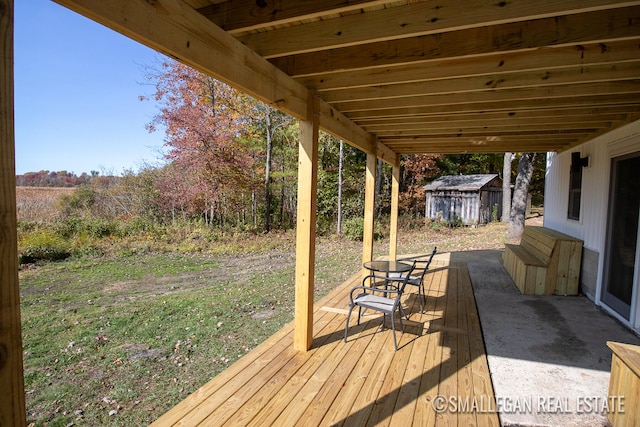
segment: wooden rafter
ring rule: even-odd
[[[526,88],[539,88],[566,85],[588,85],[601,83],[618,82],[625,80],[637,80],[640,67],[640,60],[631,62],[588,66],[581,66],[579,70],[568,68],[552,70],[543,70],[520,73],[511,73],[451,78],[394,84],[355,88],[347,91],[333,91],[326,94],[323,98],[329,103],[377,100],[394,98],[415,97],[419,95],[455,94],[474,92],[484,92],[507,89]]]
[[[257,2],[253,0],[233,0],[235,1],[212,4],[198,9],[199,12],[220,27],[231,34],[278,25],[289,24],[303,20],[310,20],[322,17],[328,13],[337,14],[358,10],[363,8],[386,4],[388,1],[374,0],[318,0],[302,2],[298,0],[268,0]]]
[[[320,74],[298,78],[297,81],[304,85],[318,90],[321,94],[325,91],[404,83],[408,83],[451,78],[470,78],[480,76],[538,72],[551,72],[568,68],[580,71],[580,67],[617,64],[637,61],[640,56],[640,44],[636,38],[619,41],[562,46],[546,47],[531,51],[500,52],[492,55],[446,59],[384,67]]]
[[[56,0],[61,3],[222,80],[304,121],[306,89],[318,91],[320,128],[392,164],[398,164],[398,153],[412,153],[411,147],[399,151],[385,143],[392,137],[427,136],[429,131],[455,138],[457,134],[474,134],[483,128],[498,135],[519,126],[526,130],[585,130],[587,136],[573,141],[583,141],[607,129],[614,129],[638,111],[640,73],[640,1],[590,0],[513,0],[506,2],[482,0],[432,2],[425,0],[313,0],[302,2],[290,0],[153,0],[106,0],[98,3],[87,0]],[[427,149],[454,150],[448,146],[425,145],[422,139],[415,139],[413,152],[422,153]],[[565,121],[540,122],[541,117],[563,117]],[[541,142],[538,150],[549,148]],[[500,148],[511,152],[504,143]]]
[[[559,16],[598,11],[612,7],[621,7],[620,2],[609,0],[550,0],[501,2],[482,0],[466,0],[462,8],[458,0],[449,0],[437,3],[429,2],[410,3],[406,5],[377,10],[364,14],[353,14],[309,23],[305,25],[286,26],[269,31],[254,33],[238,37],[242,42],[265,58],[273,58],[386,41],[418,37],[433,34],[542,19],[542,25],[546,26],[551,19]],[[639,5],[640,2],[627,2],[626,5]]]
[[[271,62],[291,76],[300,76],[354,69],[362,69],[448,58],[473,57],[503,52],[534,49],[551,46],[574,45],[582,43],[601,43],[632,38],[639,38],[640,16],[640,6],[630,7],[541,19],[530,21],[460,30],[404,39],[398,39],[361,45],[273,58]]]

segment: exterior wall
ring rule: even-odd
[[[499,221],[502,216],[502,188],[498,189],[490,187],[481,192],[481,202],[480,223],[485,224],[492,221]],[[497,208],[496,213],[496,219],[493,218],[494,206]]]
[[[442,221],[453,223],[456,219],[461,221],[465,225],[472,225],[485,224],[493,220],[492,215],[494,205],[497,205],[497,219],[501,218],[502,210],[502,194],[501,181],[497,178],[484,185],[479,191],[441,190],[426,190],[426,204],[425,213],[426,217],[432,221]]]
[[[479,192],[441,191],[427,192],[426,205],[426,217],[433,221],[441,220],[452,224],[457,217],[465,225],[474,225],[479,223],[480,196]]]
[[[640,151],[640,121],[636,121],[585,143],[568,151],[560,153],[547,153],[547,172],[545,182],[545,207],[544,225],[583,240],[584,248],[581,276],[581,286],[586,295],[599,304],[605,258],[606,233],[609,198],[610,167],[612,158],[635,152]],[[589,156],[589,165],[583,169],[580,221],[567,219],[569,183],[569,172],[572,152],[579,151],[582,157]],[[597,269],[594,268],[593,262],[597,262]]]
[[[493,204],[497,205],[497,218],[501,218],[502,198],[501,191],[462,192],[456,191],[435,191],[431,192],[427,192],[426,201],[426,217],[433,221],[442,221],[453,223],[456,218],[460,220],[464,225],[472,225],[485,224],[492,221],[492,214]]]

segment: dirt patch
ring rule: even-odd
[[[256,273],[295,267],[295,253],[281,252],[260,254],[225,257],[217,257],[211,260],[217,265],[215,267],[183,274],[160,277],[150,275],[147,278],[114,282],[102,287],[102,294],[117,300],[122,299],[133,300],[150,296],[165,295],[188,290],[196,290],[214,286],[222,281],[229,282],[235,282],[240,285],[249,283],[249,278]]]
[[[275,313],[275,311],[273,310],[265,310],[258,312],[254,313],[251,317],[254,319],[266,319],[272,317]]]
[[[146,358],[153,359],[158,359],[165,356],[165,350],[157,348],[153,349],[146,345],[140,344],[125,344],[117,348],[123,349],[129,354],[128,359],[133,360]]]

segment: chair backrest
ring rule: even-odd
[[[433,251],[432,252],[427,259],[420,259],[420,257],[413,259],[414,263],[414,267],[417,264],[424,264],[424,267],[420,266],[422,265],[417,265],[416,268],[417,269],[423,268],[419,278],[423,279],[433,259],[433,258],[437,251],[437,247],[434,247]]]
[[[412,263],[410,270],[401,276],[390,276],[383,279],[387,282],[395,282],[399,284],[394,286],[399,290],[395,298],[396,304],[398,304],[411,275],[416,267],[417,262],[415,259]]]

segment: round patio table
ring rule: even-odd
[[[364,268],[374,272],[382,272],[387,274],[392,273],[402,273],[410,271],[412,267],[412,265],[397,261],[382,261],[376,260],[374,261],[368,261],[363,264]]]

